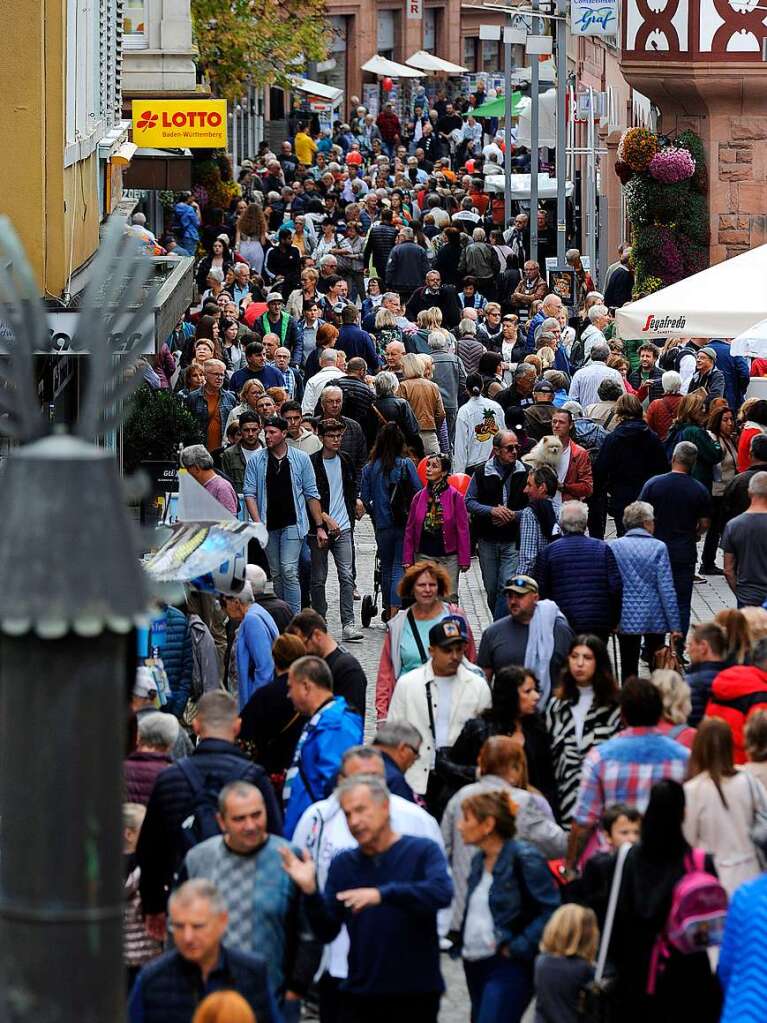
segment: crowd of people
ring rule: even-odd
[[[631,249],[623,246],[599,293],[575,248],[567,252],[579,287],[575,306],[565,307],[529,254],[529,215],[538,217],[545,246],[546,212],[519,210],[510,224],[484,186],[485,173],[526,156],[439,96],[418,95],[407,119],[387,104],[377,119],[355,104],[350,122],[321,133],[297,119],[293,139],[242,164],[240,197],[229,211],[201,209],[190,195],[179,197],[167,249],[196,256],[198,300],[143,372],[145,388],[172,391],[199,427],[198,442],[183,448],[180,465],[229,513],[264,525],[268,543],[250,543],[246,584],[235,594],[188,593],[184,605],[159,607],[135,680],[125,778],[125,950],[131,1023],[278,1023],[317,1003],[321,1023],[436,1022],[442,992],[441,952],[462,959],[474,1023],[518,1022],[535,998],[535,1023],[570,1023],[610,1009],[620,1020],[756,1020],[767,908],[767,609],[767,402],[745,398],[749,380],[766,368],[731,355],[727,340],[671,339],[664,346],[616,337],[613,309],[631,297]],[[691,627],[692,588],[724,575],[734,607]],[[476,557],[492,624],[477,635],[460,601],[461,579]],[[372,678],[345,644],[363,643],[376,612],[385,634],[377,672]],[[358,572],[354,527],[368,515],[377,551],[374,581]],[[330,557],[338,580],[338,642],[327,625]],[[144,239],[151,234],[140,214],[128,228]]]

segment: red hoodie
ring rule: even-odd
[[[732,731],[734,743],[735,762],[741,764],[746,762],[744,742],[744,729],[746,721],[752,712],[759,709],[767,709],[767,672],[755,666],[736,665],[720,672],[713,681],[710,698],[704,716],[721,718],[729,724]]]

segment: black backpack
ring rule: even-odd
[[[673,348],[666,352],[662,353],[659,359],[659,367],[665,371],[672,371],[679,372],[682,359],[686,354],[695,355],[697,350],[693,347],[688,345],[681,345]]]
[[[410,509],[415,493],[410,477],[404,464],[400,469],[400,474],[398,478],[390,487],[390,505],[392,520],[395,526],[402,528],[406,527]]]
[[[223,786],[220,782],[218,773],[211,775],[196,765],[190,756],[177,762],[193,793],[193,800],[191,812],[181,824],[182,840],[185,849],[188,850],[205,840],[221,833],[216,817],[218,810],[218,796]],[[232,760],[237,769],[226,780],[224,784],[245,778],[252,766],[249,761],[243,762],[233,756]]]

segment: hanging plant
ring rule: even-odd
[[[645,177],[637,175],[631,178],[624,188],[624,193],[627,211],[631,223],[635,226],[647,224],[652,222],[651,205],[651,199],[652,183]]]
[[[624,133],[619,148],[618,157],[626,162],[635,173],[642,173],[646,171],[651,161],[658,151],[659,145],[655,134],[644,128],[631,128]]]
[[[665,184],[672,184],[690,179],[694,176],[696,165],[694,159],[688,150],[683,148],[668,147],[659,151],[651,160],[648,167],[649,173],[655,180]]]
[[[630,180],[633,175],[633,172],[630,167],[625,161],[618,159],[614,166],[615,172],[622,184],[626,185]]]

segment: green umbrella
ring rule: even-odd
[[[468,111],[464,116],[472,114],[476,117],[499,118],[505,116],[505,97],[501,96],[487,101],[477,108]],[[522,97],[521,92],[512,92],[512,116],[516,116],[518,112],[519,103]]]

